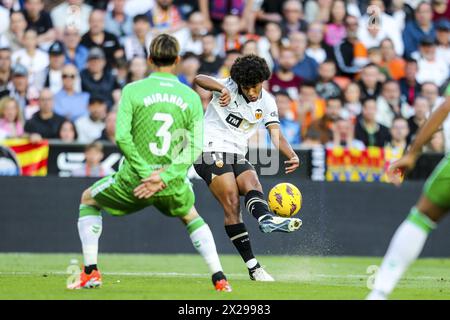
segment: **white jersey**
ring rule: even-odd
[[[231,95],[231,100],[229,105],[225,107],[220,107],[219,100],[221,93],[217,92],[213,92],[213,97],[207,108],[204,119],[204,152],[224,152],[245,155],[247,152],[249,138],[256,132],[261,122],[266,126],[275,123],[279,123],[277,106],[274,97],[264,89],[262,89],[261,97],[255,102],[247,102],[243,95],[239,93],[238,85],[230,78],[225,79],[215,79],[227,87]]]

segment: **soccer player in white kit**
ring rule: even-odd
[[[285,172],[290,173],[296,170],[299,165],[299,158],[285,138],[281,133],[277,107],[274,99],[263,87],[263,82],[269,79],[270,71],[265,60],[255,55],[247,55],[237,59],[230,70],[231,77],[226,79],[217,79],[204,75],[198,75],[195,79],[195,83],[205,89],[213,92],[213,97],[207,108],[204,120],[204,141],[202,157],[194,165],[197,172],[208,185],[210,190],[223,207],[225,218],[225,231],[247,265],[251,281],[275,281],[260,265],[253,254],[248,233],[242,219],[240,207],[240,196],[245,196],[245,205],[248,211],[257,219],[261,231],[265,233],[278,232],[292,232],[300,228],[302,221],[297,218],[284,218],[273,215],[269,209],[260,182],[253,166],[245,157],[248,150],[248,140],[256,131],[261,121],[265,126],[270,134],[274,146],[287,158]]]

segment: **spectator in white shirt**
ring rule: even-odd
[[[436,53],[437,58],[444,61],[450,66],[450,22],[446,20],[440,20],[436,25],[436,40],[437,44]]]
[[[0,21],[2,21],[2,23],[0,23],[0,35],[2,34],[9,29],[9,11],[5,8],[1,6],[0,7]]]
[[[428,81],[435,83],[438,87],[442,86],[447,79],[449,75],[449,65],[444,61],[438,58],[436,54],[436,47],[434,39],[426,37],[421,40],[420,44],[419,51],[412,54],[412,57],[418,61],[418,72],[416,76],[416,80],[421,84]]]
[[[75,123],[76,128],[78,133],[78,142],[83,143],[90,143],[101,137],[103,131],[105,127],[105,120],[107,112],[107,106],[105,101],[101,98],[91,97],[89,101],[89,115],[79,118]]]
[[[421,87],[421,95],[427,99],[430,105],[430,110],[433,111],[441,104],[444,102],[445,98],[439,95],[439,89],[435,83],[431,82],[424,82]]]
[[[381,124],[389,128],[392,126],[393,120],[397,117],[402,117],[407,118],[411,117],[414,113],[414,109],[402,100],[400,88],[398,82],[394,80],[387,80],[383,85],[381,95],[377,99],[377,111],[376,120]]]
[[[132,58],[137,56],[147,58],[148,54],[148,50],[150,43],[152,39],[150,24],[146,15],[136,15],[133,19],[133,34],[125,38],[124,42],[124,46],[125,54],[127,60],[131,60]]]
[[[82,34],[86,33],[89,29],[89,25],[88,21],[92,8],[90,5],[84,3],[84,0],[67,0],[52,9],[50,13],[54,27],[55,27],[60,37],[66,26],[70,26],[76,28]]]
[[[36,77],[39,73],[44,71],[49,64],[49,57],[47,53],[38,47],[38,35],[36,31],[32,29],[30,29],[25,32],[24,37],[24,49],[21,49],[12,54],[12,58],[13,64],[20,64],[24,66],[28,69],[30,85],[34,85],[35,83]]]
[[[174,33],[174,35],[180,43],[180,54],[182,55],[187,52],[191,52],[197,55],[201,55],[203,51],[202,42],[202,38],[207,32],[207,30],[205,22],[205,18],[201,12],[193,12],[189,17],[187,25],[187,28],[184,28]]]

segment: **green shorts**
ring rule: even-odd
[[[444,209],[450,209],[450,156],[446,156],[435,169],[432,174],[428,179],[424,187],[424,193],[427,198],[434,204]]]
[[[183,184],[179,184],[175,187],[170,187],[166,188],[163,196],[155,195],[148,199],[139,199],[134,196],[133,192],[133,188],[125,186],[117,180],[117,173],[103,178],[95,183],[91,188],[91,195],[101,208],[101,209],[110,214],[116,216],[121,216],[133,213],[141,210],[147,207],[152,206],[156,207],[161,213],[171,217],[182,217],[189,213],[195,202],[195,197],[192,186],[188,180]]]

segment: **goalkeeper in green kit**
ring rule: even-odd
[[[117,117],[116,141],[125,158],[117,173],[102,179],[83,192],[79,212],[78,228],[82,246],[84,261],[84,269],[76,282],[68,286],[71,289],[99,287],[102,282],[101,274],[97,268],[98,242],[102,231],[102,220],[101,211],[117,216],[124,216],[153,205],[165,215],[179,218],[186,226],[193,244],[206,262],[212,274],[212,280],[216,291],[232,291],[223,272],[212,234],[208,226],[198,214],[194,206],[195,198],[191,185],[187,177],[187,171],[202,152],[203,123],[203,110],[199,96],[191,89],[178,81],[174,73],[179,60],[179,44],[175,38],[166,34],[161,34],[154,39],[150,46],[149,60],[155,71],[148,78],[128,84],[123,90]]]

